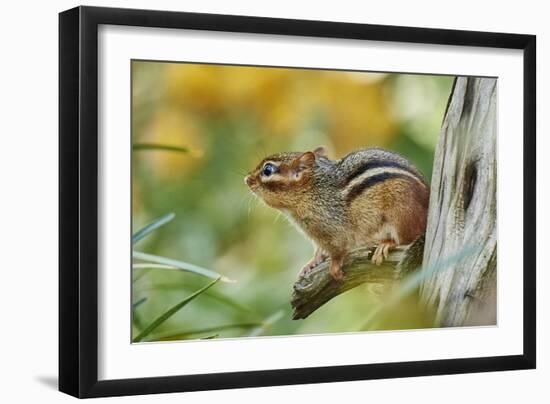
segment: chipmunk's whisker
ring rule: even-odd
[[[248,174],[248,170],[244,169],[240,167],[237,170],[241,175],[246,176]]]
[[[241,209],[243,205],[250,196],[250,194],[248,193],[246,193],[242,195],[238,204],[238,210],[240,210]]]
[[[252,193],[250,193],[249,196],[248,203],[247,218],[251,217],[250,216],[251,208],[252,203],[255,202],[257,203],[257,198],[255,198],[256,195]]]
[[[278,222],[281,216],[283,216],[282,212],[278,211],[275,217],[274,218],[274,224]]]
[[[235,170],[229,169],[228,172],[234,175],[236,175],[240,177],[244,177],[248,174],[246,172],[242,172],[239,170]]]

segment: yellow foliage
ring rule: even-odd
[[[256,119],[267,132],[273,135],[291,136],[303,129],[311,113],[323,114],[331,138],[338,151],[373,143],[384,144],[394,136],[396,124],[386,103],[382,80],[379,75],[369,80],[369,73],[352,73],[302,69],[192,64],[166,64],[164,83],[168,105],[177,107],[183,112],[212,116],[243,112]]]
[[[157,144],[185,147],[193,151],[198,151],[202,150],[202,143],[203,139],[201,131],[192,116],[174,108],[161,108],[156,113],[150,125],[146,130],[146,134],[145,141]],[[183,158],[181,153],[161,151],[147,151],[147,161],[154,175],[163,178],[169,178],[172,176],[191,171],[200,165],[201,161],[199,153],[193,152]]]

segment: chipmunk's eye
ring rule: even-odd
[[[267,163],[264,167],[262,171],[262,175],[267,177],[271,175],[276,172],[276,167],[272,164],[271,163]]]

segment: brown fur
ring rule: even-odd
[[[304,267],[302,273],[309,270],[327,257],[331,257],[331,273],[335,279],[341,279],[343,275],[341,268],[346,255],[351,250],[360,246],[377,247],[373,262],[381,263],[391,247],[401,244],[408,244],[425,232],[429,195],[429,189],[419,171],[406,160],[397,154],[380,149],[367,149],[354,152],[340,160],[329,160],[323,147],[310,152],[293,152],[277,154],[266,158],[244,179],[252,191],[263,199],[267,205],[286,212],[293,220],[319,247],[315,255]],[[267,162],[277,165],[277,173],[267,176],[262,173]]]

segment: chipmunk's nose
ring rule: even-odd
[[[251,186],[255,183],[255,182],[254,178],[250,175],[247,175],[244,179],[245,184],[250,187]]]

